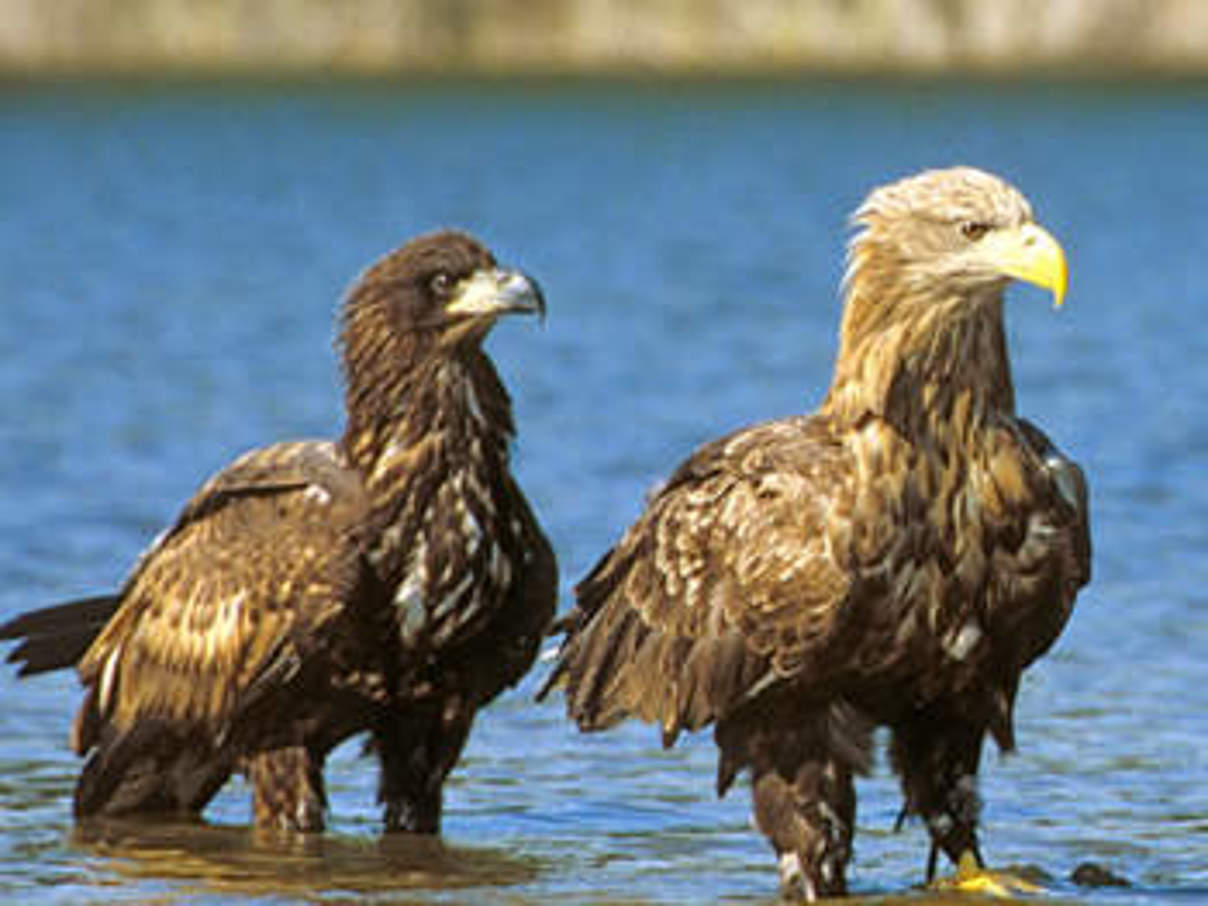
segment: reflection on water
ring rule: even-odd
[[[100,885],[147,880],[182,882],[181,889],[216,894],[247,896],[305,896],[326,892],[366,893],[399,892],[415,889],[443,891],[485,886],[505,887],[531,881],[539,871],[534,861],[504,851],[448,845],[437,838],[396,833],[369,839],[352,839],[332,834],[280,834],[196,823],[154,823],[95,819],[75,828],[70,843],[88,855],[102,859],[104,868],[116,877],[97,877]]]
[[[501,888],[533,882],[541,871],[537,861],[500,850],[447,845],[437,838],[400,834],[387,835],[372,839],[351,839],[336,835],[264,833],[243,827],[221,827],[201,823],[157,823],[92,819],[73,830],[70,843],[82,853],[96,858],[104,869],[91,879],[99,887],[144,881],[171,881],[180,895],[200,894],[221,896],[323,898],[351,894],[392,894],[405,899],[410,891],[448,892],[482,887]],[[912,904],[919,906],[970,902],[968,896],[919,887],[904,895],[856,898],[856,904]],[[1037,866],[1009,866],[1003,870],[1035,886],[1035,892],[1045,894],[1047,903],[1074,903],[1056,893],[1059,881]],[[1103,886],[1120,880],[1103,872],[1085,886]],[[644,899],[608,898],[608,902],[640,902]],[[936,885],[942,889],[948,879],[941,878]]]

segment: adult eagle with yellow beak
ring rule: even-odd
[[[712,724],[720,752],[716,789],[723,795],[744,768],[751,773],[755,820],[779,858],[782,891],[805,900],[845,893],[855,818],[854,776],[871,765],[872,727],[884,724],[891,732],[891,760],[904,788],[904,814],[921,816],[931,834],[930,877],[940,850],[953,860],[980,864],[976,778],[986,733],[1005,751],[1014,747],[1013,708],[1021,674],[1058,637],[1091,570],[1087,494],[1083,473],[1037,427],[1017,415],[1003,323],[1003,292],[1013,279],[1038,284],[1062,301],[1066,287],[1066,259],[1057,241],[1035,222],[1028,200],[1003,180],[979,170],[961,167],[925,172],[874,190],[853,217],[858,231],[850,245],[837,361],[829,393],[816,413],[750,426],[697,449],[653,496],[642,515],[577,587],[577,605],[563,622],[567,635],[548,685],[564,687],[569,715],[584,730],[604,729],[631,715],[659,725],[667,747],[684,731]]]

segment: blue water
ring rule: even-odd
[[[823,395],[832,362],[847,215],[872,185],[924,166],[968,162],[1000,172],[1022,187],[1071,257],[1068,305],[1055,314],[1041,292],[1016,289],[1007,308],[1020,407],[1086,466],[1094,494],[1095,574],[1060,645],[1027,676],[1020,697],[1020,753],[985,762],[985,847],[993,863],[1043,868],[1058,895],[1089,904],[1184,904],[1208,899],[1208,89],[1196,87],[955,87],[800,83],[677,86],[558,84],[2,87],[0,98],[0,615],[111,586],[205,476],[245,448],[280,438],[336,433],[341,422],[331,320],[341,292],[364,265],[408,236],[443,224],[467,227],[542,281],[551,307],[547,324],[504,322],[489,342],[517,403],[517,470],[557,549],[568,589],[637,513],[643,493],[698,442],[749,421],[810,409]],[[0,898],[11,902],[327,902],[644,903],[775,902],[775,865],[749,824],[747,790],[713,798],[713,745],[707,733],[662,753],[654,730],[637,724],[585,738],[561,718],[561,702],[531,703],[543,667],[483,716],[449,788],[444,844],[378,839],[374,765],[348,744],[329,766],[333,832],[288,851],[249,839],[246,791],[236,782],[209,809],[210,827],[72,832],[69,799],[76,763],[65,742],[78,691],[67,674],[21,683],[0,672]],[[862,786],[853,889],[870,898],[904,894],[921,877],[927,844],[919,826],[891,833],[899,796],[884,766]],[[1129,878],[1132,889],[1079,890],[1066,877],[1088,860]]]

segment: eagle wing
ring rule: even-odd
[[[995,587],[989,599],[992,603],[987,617],[992,635],[1005,647],[1009,642],[1014,650],[1011,665],[1020,671],[1047,651],[1070,618],[1077,592],[1090,581],[1092,549],[1087,481],[1079,465],[1064,455],[1040,429],[1026,419],[1015,419],[1002,435],[992,462],[991,474],[995,481],[994,501],[1009,514],[1009,544],[1000,543],[993,547]],[[1019,488],[1018,499],[1012,499],[1012,489]],[[1025,477],[1010,481],[1013,472]],[[1019,464],[1002,468],[1003,462]]]
[[[825,419],[802,416],[749,427],[698,449],[651,499],[644,513],[577,587],[577,602],[557,666],[546,689],[564,683],[570,714],[583,728],[604,728],[630,715],[661,725],[666,745],[683,729],[696,729],[718,718],[770,685],[810,670],[812,656],[841,626],[851,578],[836,550],[845,545],[852,483],[850,456]]]
[[[518,484],[509,474],[504,489],[510,534],[508,539],[510,550],[504,555],[512,564],[506,567],[500,565],[500,556],[493,547],[487,558],[487,574],[497,581],[507,576],[507,587],[480,635],[479,646],[485,641],[492,649],[485,653],[491,665],[489,682],[484,683],[481,695],[487,701],[506,688],[516,684],[529,670],[548,631],[557,606],[558,592],[558,574],[555,554]]]
[[[82,753],[97,744],[102,726],[123,733],[144,720],[199,730],[220,738],[245,704],[295,673],[325,624],[346,607],[351,592],[362,579],[360,527],[367,507],[358,477],[346,467],[333,443],[311,441],[279,444],[247,453],[206,483],[187,504],[175,524],[145,552],[120,593],[120,607],[80,661],[77,671],[89,691],[73,731],[74,746]]]

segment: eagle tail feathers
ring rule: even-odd
[[[0,639],[21,640],[8,656],[7,662],[21,664],[17,675],[26,676],[74,667],[118,608],[120,597],[115,594],[104,594],[71,601],[23,613],[0,626]]]
[[[198,814],[231,774],[233,765],[219,753],[215,753],[199,739],[182,737],[161,721],[142,719],[125,732],[106,724],[101,731],[101,738],[83,766],[73,797],[73,809],[77,819],[99,815],[116,816],[126,814]]]

